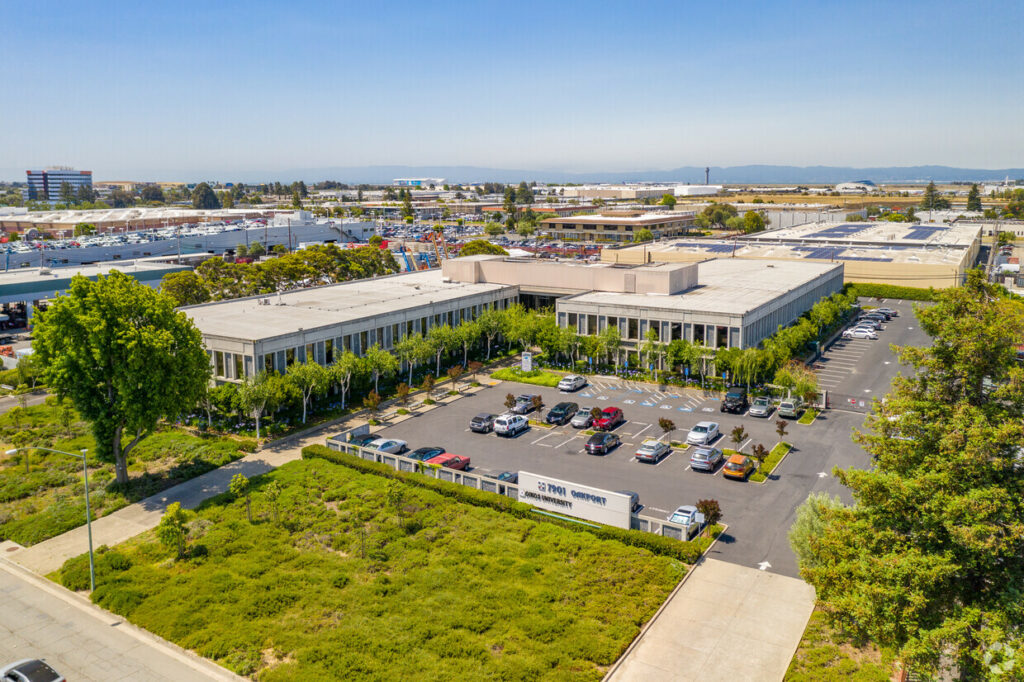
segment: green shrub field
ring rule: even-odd
[[[520,368],[512,367],[495,371],[491,375],[493,378],[504,381],[511,381],[548,387],[556,387],[563,376],[552,372],[536,369],[529,372],[523,372]]]
[[[681,561],[595,535],[461,501],[441,491],[312,457],[291,463],[252,481],[250,500],[253,520],[247,521],[246,501],[221,494],[190,515],[184,559],[157,541],[152,531],[100,554],[94,601],[151,631],[243,674],[270,681],[340,679],[520,679],[599,680],[687,571]],[[60,578],[71,587],[82,587],[85,556],[67,562]]]
[[[25,464],[25,454],[0,455],[0,540],[9,539],[26,546],[40,542],[84,524],[85,520],[84,485],[80,460],[64,455],[33,450],[28,453],[28,473]],[[168,428],[143,439],[130,454],[129,471],[132,477],[127,491],[113,486],[114,466],[90,457],[90,503],[94,518],[108,514],[133,502],[240,458],[255,446],[251,441],[210,437],[199,437]],[[13,447],[35,445],[78,453],[83,448],[94,454],[95,444],[86,424],[74,412],[51,397],[42,405],[13,409],[0,416],[0,454]]]

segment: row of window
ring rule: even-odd
[[[724,325],[686,323],[630,317],[608,316],[567,312],[560,312],[558,316],[558,326],[572,328],[580,335],[598,335],[610,327],[618,328],[622,340],[640,343],[647,340],[649,331],[655,341],[666,343],[681,339],[714,348],[725,347],[736,347],[740,345],[740,328]]]

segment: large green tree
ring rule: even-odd
[[[161,280],[160,290],[172,298],[176,306],[195,305],[209,301],[211,297],[210,291],[204,279],[191,270],[168,274]]]
[[[913,666],[932,672],[949,659],[965,680],[988,679],[992,654],[1006,645],[1019,648],[1024,620],[1024,482],[1020,450],[1024,439],[1024,368],[1016,359],[1016,347],[1024,336],[1024,305],[985,281],[981,271],[970,271],[965,286],[943,290],[935,305],[917,309],[921,327],[934,340],[930,348],[899,348],[900,359],[914,369],[912,376],[896,378],[886,400],[875,403],[864,433],[854,436],[872,456],[874,468],[836,471],[839,480],[853,492],[854,506],[820,509],[823,529],[810,543],[800,571],[815,588],[824,609],[846,628],[894,651]],[[1007,679],[1022,679],[1024,661],[1019,661]]]
[[[482,239],[478,239],[467,242],[459,252],[459,257],[474,255],[508,255],[507,251],[501,247],[486,240]]]
[[[34,330],[36,351],[44,368],[46,383],[60,395],[69,397],[77,411],[90,422],[99,459],[114,462],[118,484],[128,483],[127,457],[133,448],[154,429],[161,418],[193,408],[210,378],[210,361],[202,345],[201,334],[185,314],[174,310],[174,300],[127,275],[114,271],[93,281],[79,275],[73,278],[67,294],[54,298],[48,310],[39,313]]]
[[[981,212],[983,209],[979,189],[977,184],[972,184],[967,196],[966,210]]]
[[[215,209],[220,208],[220,202],[215,193],[207,183],[201,181],[192,192],[192,197],[193,207],[197,209]]]

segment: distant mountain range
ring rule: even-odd
[[[576,173],[572,172],[507,169],[466,166],[353,166],[293,169],[279,172],[258,172],[228,173],[216,178],[222,181],[258,182],[303,180],[308,183],[325,180],[353,183],[383,184],[402,177],[428,177],[445,178],[449,183],[490,182],[512,183],[521,181],[589,183],[649,182],[674,182],[700,184],[704,182],[704,167],[687,166],[666,170]],[[834,184],[847,181],[870,180],[876,183],[983,181],[1024,178],[1024,168],[976,169],[940,166],[878,167],[864,168],[825,166],[744,165],[729,167],[710,167],[711,184]]]

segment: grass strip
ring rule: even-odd
[[[774,446],[759,469],[750,476],[750,481],[760,482],[764,482],[782,459],[792,448],[791,444],[784,442],[780,442]]]
[[[530,372],[523,372],[520,368],[511,367],[495,371],[490,375],[494,378],[504,381],[510,381],[548,387],[556,387],[563,376],[543,370],[534,370]]]

